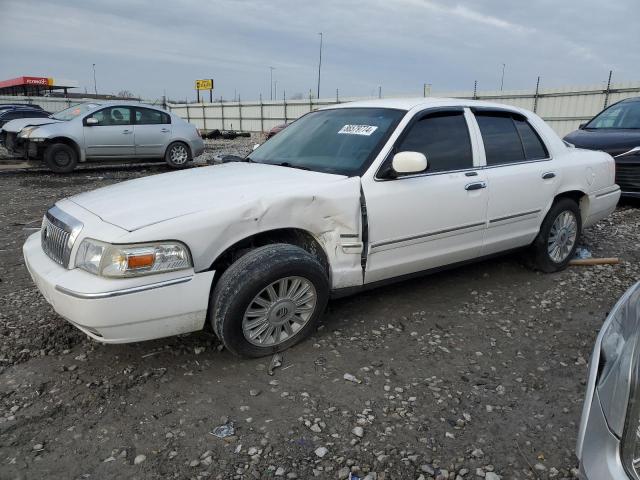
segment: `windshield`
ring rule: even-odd
[[[78,104],[56,113],[50,116],[54,119],[66,121],[71,120],[81,115],[94,109],[100,105],[93,103],[81,103],[83,104]]]
[[[615,104],[603,111],[587,124],[585,128],[592,129],[640,129],[640,102],[634,101]]]
[[[405,113],[405,111],[383,108],[339,108],[313,112],[303,116],[269,140],[249,155],[249,159],[254,162],[281,165],[343,175],[360,175],[373,159]]]

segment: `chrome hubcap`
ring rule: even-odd
[[[186,149],[183,145],[175,145],[171,150],[170,155],[171,161],[175,164],[179,165],[183,164],[187,161],[188,157],[188,153]]]
[[[551,228],[548,240],[548,253],[551,259],[556,263],[562,263],[568,256],[571,252],[575,244],[577,237],[578,224],[575,215],[570,211],[564,211],[556,218]]]
[[[255,296],[246,309],[242,324],[243,334],[248,342],[257,346],[276,346],[288,340],[297,334],[308,322],[314,313],[317,302],[317,293],[312,283],[303,277],[292,276],[284,278],[272,283]]]

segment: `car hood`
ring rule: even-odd
[[[574,131],[565,136],[564,140],[578,147],[593,150],[602,150],[614,156],[627,151],[636,146],[640,146],[640,129],[596,129],[585,129]]]
[[[303,193],[311,198],[327,184],[343,181],[348,177],[278,166],[243,162],[235,162],[221,165],[191,169],[146,177],[128,181],[70,197],[69,200],[98,216],[104,221],[129,231],[135,230],[174,218],[206,210],[217,210],[226,211],[257,201],[267,202],[271,197]]]
[[[24,127],[31,126],[50,124],[63,122],[59,120],[48,118],[26,118],[22,119],[18,119],[12,120],[6,123],[1,129],[7,132],[19,133]]]

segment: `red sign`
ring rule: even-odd
[[[24,76],[2,81],[0,81],[0,88],[13,87],[33,85],[38,86],[52,86],[54,83],[53,78]]]

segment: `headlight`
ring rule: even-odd
[[[598,383],[598,393],[607,422],[614,433],[622,438],[621,447],[621,457],[624,468],[632,479],[640,480],[640,354],[640,283],[636,283],[620,300],[611,313],[610,319],[612,320],[602,338],[601,349],[601,371]]]
[[[184,244],[177,242],[157,242],[145,244],[119,245],[114,245],[91,239],[84,239],[78,249],[75,260],[75,266],[94,274],[109,277],[126,277],[146,275],[186,269],[192,267],[191,257],[187,248]]]
[[[18,135],[19,138],[29,138],[32,132],[38,128],[39,127],[32,126],[34,127],[26,127],[21,130]]]

